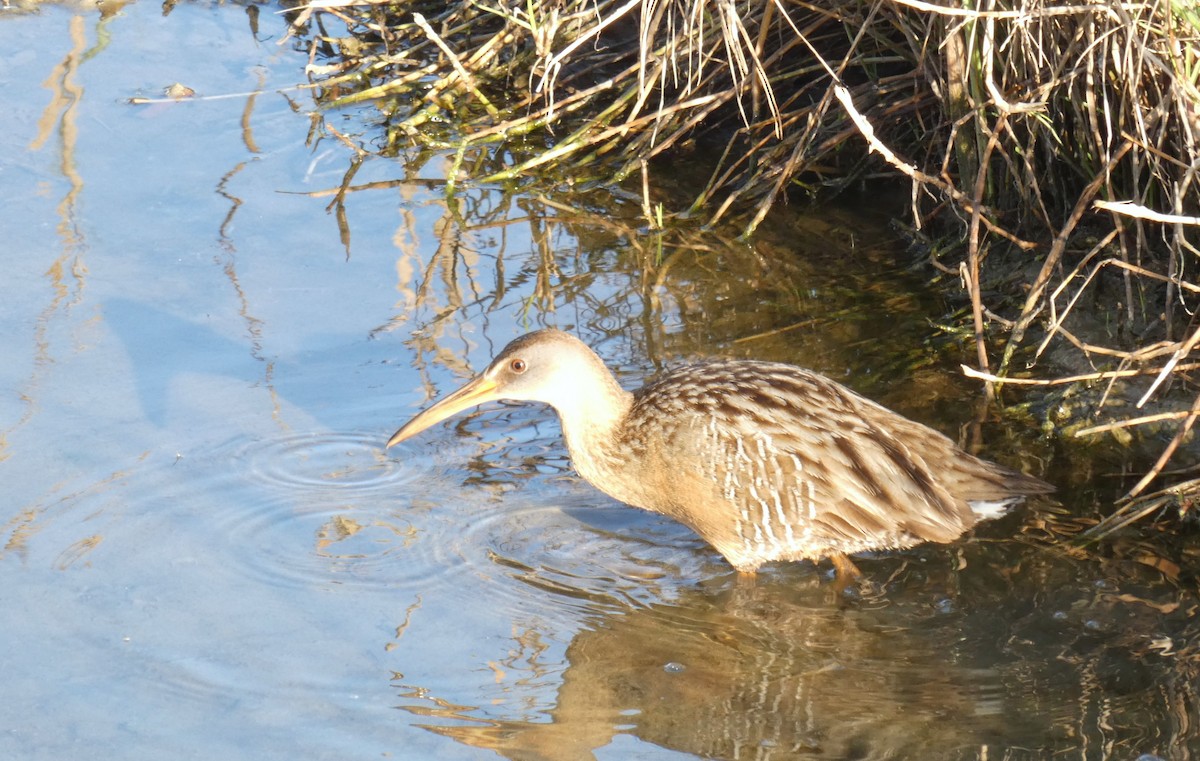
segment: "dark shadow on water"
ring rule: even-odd
[[[173,396],[175,383],[188,375],[232,380],[263,391],[269,401],[268,409],[290,404],[315,420],[319,431],[344,429],[347,407],[372,403],[369,399],[330,400],[328,376],[349,387],[362,346],[348,345],[344,336],[330,348],[308,350],[301,356],[280,356],[265,349],[259,321],[217,322],[204,312],[181,317],[186,307],[111,297],[99,307],[105,323],[128,356],[139,403],[144,418],[157,427],[164,428],[182,401],[220,405],[221,386],[213,385],[212,398],[183,400]],[[377,364],[388,359],[381,351],[370,356]],[[381,419],[380,430],[389,427],[389,419]]]
[[[244,377],[263,374],[266,368],[256,365],[246,344],[216,332],[199,314],[193,319],[184,319],[154,304],[117,298],[106,301],[102,308],[105,321],[128,353],[137,388],[137,395],[146,419],[160,428],[166,424],[170,406],[170,390],[173,379],[184,374],[224,375],[234,377]]]

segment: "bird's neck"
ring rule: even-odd
[[[608,441],[614,437],[627,416],[633,400],[632,394],[622,389],[606,371],[604,382],[578,388],[573,404],[560,406],[557,410],[561,420],[569,448],[574,449],[585,442]]]
[[[554,405],[562,423],[564,438],[574,466],[585,479],[594,484],[605,479],[612,466],[609,455],[613,450],[633,403],[633,395],[621,388],[609,371],[605,368],[602,373],[589,374],[585,380],[578,378],[569,400]]]

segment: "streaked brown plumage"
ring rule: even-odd
[[[464,409],[499,398],[549,403],[558,412],[572,463],[583,479],[620,501],[672,517],[695,530],[741,572],[752,572],[768,561],[831,558],[840,572],[857,573],[845,555],[873,549],[904,548],[926,541],[949,542],[1014,498],[1053,491],[1044,481],[967,454],[942,434],[905,418],[816,373],[782,363],[730,360],[687,366],[668,372],[632,394],[622,389],[597,355],[581,341],[558,330],[540,330],[512,341],[477,378],[412,419],[390,438],[388,448]]]

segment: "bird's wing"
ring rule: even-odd
[[[723,365],[690,367],[672,374],[673,383],[649,387],[636,403],[659,406],[657,417],[670,421],[659,427],[664,451],[687,452],[683,465],[709,484],[711,498],[734,512],[737,539],[754,553],[789,547],[849,553],[872,547],[907,546],[919,540],[950,541],[975,522],[965,501],[953,499],[918,454],[885,429],[871,424],[870,416],[876,406],[822,376],[771,363],[730,363]]]

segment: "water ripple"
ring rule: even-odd
[[[293,434],[279,439],[257,440],[239,445],[229,456],[243,467],[251,478],[281,486],[307,490],[324,489],[361,493],[390,489],[414,481],[420,474],[419,470],[407,467],[404,461],[387,455],[383,449],[383,444],[378,431],[334,432]]]
[[[251,578],[284,586],[325,584],[391,587],[425,584],[457,565],[430,536],[448,532],[447,517],[432,509],[442,499],[450,499],[450,481],[425,467],[422,458],[399,458],[383,453],[378,432],[327,432],[230,443],[216,451],[222,483],[209,486],[224,495],[207,517],[225,553]]]
[[[475,574],[497,582],[494,604],[508,606],[515,612],[528,607],[530,595],[554,594],[568,608],[593,612],[650,604],[674,597],[682,579],[704,578],[728,570],[696,535],[675,522],[619,505],[581,485],[578,494],[542,495],[532,501],[515,499],[471,520],[455,543]]]
[[[433,590],[467,577],[487,590],[490,604],[516,612],[528,608],[530,596],[552,593],[568,608],[589,610],[655,603],[673,596],[680,580],[720,576],[729,570],[691,531],[667,519],[616,504],[570,474],[556,447],[545,441],[502,436],[487,442],[435,436],[418,447],[382,451],[378,432],[325,432],[229,443],[216,454],[224,484],[212,487],[225,493],[207,518],[234,565],[251,578],[277,585],[346,585]]]

